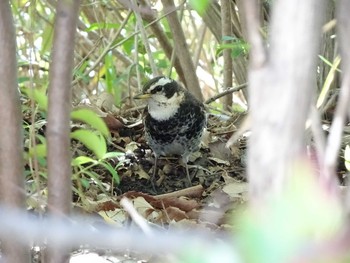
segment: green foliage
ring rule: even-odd
[[[102,136],[95,133],[89,130],[82,129],[78,129],[78,130],[71,132],[71,138],[76,139],[83,143],[89,150],[91,150],[98,159],[102,159],[105,154],[107,150],[106,142],[105,140]]]
[[[24,93],[32,100],[34,100],[37,104],[40,110],[47,112],[48,106],[48,99],[46,94],[46,90],[38,89],[32,89],[23,87],[21,90]]]
[[[102,29],[117,29],[121,26],[119,24],[115,23],[106,23],[100,22],[102,23],[92,23],[86,30],[86,32],[95,31]]]
[[[71,119],[74,120],[78,120],[90,125],[90,126],[98,131],[104,136],[107,138],[109,137],[109,131],[107,126],[103,120],[93,111],[89,109],[85,108],[79,108],[81,109],[76,109],[71,112]]]
[[[112,176],[113,180],[118,184],[120,183],[120,179],[118,174],[116,171],[116,169],[119,164],[115,167],[114,167],[108,162],[106,161],[110,158],[114,158],[119,156],[123,154],[116,152],[112,152],[105,154],[106,155],[102,158],[104,159],[96,160],[87,156],[79,156],[73,159],[72,161],[72,165],[77,175],[81,174],[91,175],[91,169],[97,166],[101,166],[107,170]],[[94,177],[95,181],[99,181],[94,175]]]
[[[114,66],[113,56],[111,51],[107,53],[105,57],[105,65],[106,72],[105,70],[106,84],[107,92],[112,93],[115,85],[116,79],[117,74]],[[119,100],[120,102],[120,97]]]
[[[210,1],[211,0],[190,0],[189,2],[193,9],[194,9],[201,15],[205,14],[206,11],[209,5]]]
[[[117,84],[118,80],[117,75],[118,77],[114,64],[114,58],[112,52],[108,52],[105,57],[105,62],[104,66],[106,70],[105,72],[105,76],[106,88],[107,92],[113,94],[114,96],[115,105],[120,105],[121,101],[122,93],[122,89],[119,88]]]
[[[326,102],[327,96],[329,93],[331,85],[334,80],[337,71],[340,72],[339,68],[340,62],[341,60],[339,54],[334,60],[334,62],[332,63],[325,58],[321,56],[319,56],[322,61],[326,64],[330,66],[331,68],[328,74],[321,90],[321,92],[319,95],[316,106],[319,108],[322,104]]]
[[[82,186],[87,190],[92,182],[96,184],[103,192],[105,187],[102,182],[99,174],[93,171],[98,167],[112,176],[111,178],[115,183],[119,184],[119,176],[114,167],[109,162],[110,159],[116,158],[123,154],[118,152],[108,152],[106,139],[110,138],[110,134],[108,128],[103,120],[93,111],[87,108],[79,108],[71,111],[71,119],[84,124],[71,132],[71,138],[77,140],[93,153],[93,158],[83,154],[72,159],[73,178],[78,185]],[[36,159],[42,171],[37,171],[43,178],[47,178],[46,171],[47,145],[46,138],[38,133],[46,124],[46,120],[42,119],[38,119],[34,124],[24,124],[26,136],[30,136],[32,130],[36,134],[34,139],[36,143],[33,145],[28,140],[28,151],[25,155],[25,160],[30,164]],[[22,88],[24,95],[28,95],[29,98],[35,101],[42,113],[47,112],[47,97],[45,91],[34,89]],[[84,192],[79,190],[78,188],[73,188],[77,194],[83,199]],[[31,176],[33,172],[27,171],[27,176]]]
[[[248,43],[241,39],[238,39],[234,37],[228,36],[224,36],[223,39],[223,41],[230,41],[229,43],[225,43],[219,44],[217,49],[216,52],[216,56],[217,56],[221,55],[224,49],[231,49],[231,54],[233,58],[236,58],[240,56],[244,56],[248,55],[250,46]]]
[[[350,171],[350,146],[348,145],[346,145],[345,152],[344,151],[345,166],[348,171]]]
[[[85,60],[86,61],[83,61],[79,67],[75,69],[73,73],[76,78],[82,80],[84,84],[85,83],[89,83],[90,79],[90,78],[84,71],[88,68],[89,64],[89,61]]]
[[[30,148],[28,153],[30,158],[33,158],[35,156],[38,158],[42,158],[47,156],[47,147],[46,143],[42,143],[44,144],[38,144]]]

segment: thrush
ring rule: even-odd
[[[190,154],[198,150],[200,144],[203,131],[206,126],[207,120],[203,103],[176,81],[170,78],[163,76],[159,76],[152,79],[145,84],[141,93],[133,98],[138,99],[143,99],[147,100],[147,106],[144,112],[144,119],[143,119],[145,134],[145,138],[148,144],[153,151],[155,156],[155,165],[151,179],[152,185],[154,180],[157,168],[157,161],[160,156],[181,156],[186,169],[186,176],[191,186],[191,179],[188,168],[188,158]]]

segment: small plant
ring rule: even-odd
[[[106,124],[93,110],[86,108],[75,109],[71,112],[72,128],[71,134],[72,142],[77,141],[78,143],[73,151],[72,166],[72,178],[74,182],[73,190],[84,203],[86,190],[88,190],[92,184],[97,186],[100,191],[105,192],[110,189],[113,190],[113,184],[119,184],[119,176],[116,170],[119,164],[118,160],[114,166],[114,161],[109,161],[123,154],[121,152],[107,151],[107,143],[110,137],[110,133]],[[27,181],[35,182],[36,187],[32,187],[32,192],[40,191],[42,183],[42,179],[47,180],[47,164],[46,160],[47,154],[47,145],[44,130],[47,123],[45,119],[47,108],[47,100],[46,91],[34,89],[34,91],[23,87],[22,91],[27,97],[35,102],[36,108],[32,114],[41,113],[36,115],[37,119],[34,123],[28,123],[26,120],[23,124],[26,136],[26,138],[34,138],[30,140],[26,139],[25,144],[27,150],[25,153]],[[111,175],[111,187],[103,183],[101,174],[106,174]],[[81,149],[81,145],[87,148],[89,152],[85,152],[85,148]],[[96,172],[97,169],[101,169],[101,173]],[[31,137],[31,133],[36,135]]]

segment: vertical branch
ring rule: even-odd
[[[221,19],[222,27],[222,43],[224,44],[228,44],[232,42],[232,40],[224,39],[224,37],[231,37],[232,33],[231,26],[231,7],[230,0],[221,0],[221,13],[222,21]],[[223,85],[225,89],[227,89],[233,86],[232,81],[233,73],[232,64],[231,49],[227,48],[224,48],[223,53],[224,64],[223,79]],[[227,110],[231,110],[232,102],[232,93],[228,94],[230,95],[225,96],[225,101],[224,106]]]
[[[21,115],[20,99],[17,84],[16,42],[15,37],[15,33],[11,9],[8,1],[0,1],[0,72],[0,120],[1,124],[0,135],[0,201],[5,205],[12,207],[23,207],[25,194],[24,187],[23,172],[22,119]],[[0,241],[2,246],[4,261],[17,263],[24,262],[29,262],[29,252],[23,247],[21,247],[8,237],[8,239]]]
[[[50,72],[49,97],[48,122],[47,132],[48,150],[48,187],[49,191],[48,198],[48,207],[51,214],[61,217],[70,213],[72,200],[71,183],[71,163],[70,140],[70,122],[71,100],[71,91],[72,75],[74,52],[74,40],[76,29],[80,1],[74,0],[61,0],[57,2],[57,7],[52,55],[52,62]],[[67,262],[68,256],[60,249],[51,245],[47,255],[47,262]]]
[[[185,74],[186,87],[199,99],[203,102],[203,98],[199,84],[196,74],[196,70],[193,63],[192,57],[188,49],[186,42],[185,36],[176,12],[171,12],[167,17],[173,37],[174,45],[177,57],[179,58],[180,64]],[[162,0],[164,11],[166,14],[170,10],[176,10],[173,0]]]
[[[266,59],[266,53],[262,37],[261,38],[260,31],[261,26],[260,21],[260,14],[259,9],[258,0],[244,0],[245,17],[246,21],[245,22],[247,32],[247,38],[251,45],[250,56],[250,66],[252,69],[261,67],[265,63]]]
[[[141,33],[141,37],[143,41],[147,54],[149,58],[149,62],[154,76],[158,76],[160,74],[159,73],[154,61],[152,52],[150,46],[145,29],[143,25],[141,16],[139,10],[136,5],[135,0],[132,0],[131,3],[136,18],[136,22],[139,29]]]
[[[267,197],[279,195],[283,190],[292,165],[305,154],[304,136],[305,122],[309,112],[311,100],[316,81],[316,70],[317,54],[320,42],[322,17],[324,13],[324,0],[311,0],[307,1],[297,0],[280,0],[275,2],[272,14],[271,23],[270,46],[268,56],[264,51],[261,38],[259,34],[257,4],[257,0],[246,0],[247,18],[253,24],[247,23],[247,34],[252,45],[249,78],[249,91],[251,107],[252,133],[249,143],[248,174],[250,181],[250,193],[256,202]],[[249,8],[255,12],[248,13]]]
[[[0,130],[0,173],[1,201],[10,206],[23,206],[24,196],[23,181],[22,138],[21,111],[19,95],[17,84],[16,42],[11,9],[7,1],[1,1],[0,6],[0,44],[2,48],[0,48],[0,75],[1,79],[0,86],[0,119],[2,128]]]

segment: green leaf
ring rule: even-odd
[[[29,153],[30,157],[36,156],[37,157],[46,157],[47,154],[47,150],[46,143],[42,143],[44,144],[38,144],[33,147],[32,146],[29,150]]]
[[[47,179],[47,172],[40,172],[39,170],[39,174],[42,178]]]
[[[120,179],[118,174],[115,169],[115,168],[112,167],[109,163],[105,162],[101,162],[100,165],[101,165],[107,169],[111,174],[115,182],[118,184],[120,183]]]
[[[53,27],[51,23],[46,23],[46,25],[43,30],[42,35],[42,39],[43,41],[41,47],[40,54],[43,55],[49,52],[52,46],[53,36],[53,31],[54,31]]]
[[[195,9],[201,16],[205,14],[206,10],[207,9],[210,2],[210,0],[190,0],[189,2],[193,9]]]
[[[39,165],[42,167],[47,167],[47,163],[46,156],[44,157],[39,157],[37,158],[38,160]]]
[[[345,152],[344,151],[345,166],[348,171],[350,171],[350,146],[348,145],[346,145]]]
[[[99,163],[95,160],[89,157],[85,156],[79,156],[75,158],[74,158],[71,163],[74,166],[78,166],[83,165],[88,163],[92,163],[96,164]]]
[[[113,59],[113,55],[111,51],[107,53],[105,57],[105,62],[106,74],[105,72],[106,80],[106,84],[108,94],[113,92],[114,85],[115,87],[117,73],[115,67]],[[118,89],[119,93],[120,94],[115,94],[117,97],[117,95],[121,97],[121,89]]]
[[[44,135],[36,134],[35,137],[41,144],[46,144],[46,137],[42,136]],[[42,128],[42,126],[39,127]],[[46,125],[46,122],[45,123]]]
[[[219,45],[217,50],[216,52],[216,56],[220,56],[224,49],[231,49],[231,54],[233,58],[236,58],[243,55],[247,55],[250,47],[248,43],[247,43],[242,40],[236,39],[234,42],[230,43],[224,43]]]
[[[85,73],[86,68],[89,66],[89,61],[84,61],[80,66],[80,67],[74,70],[73,73],[76,78],[81,79],[84,84],[88,84],[90,80],[90,79],[89,75]]]
[[[102,182],[99,178],[99,174],[98,174],[95,172],[91,170],[87,171],[84,171],[84,174],[92,179],[101,190],[104,191],[105,189]]]
[[[222,41],[237,41],[238,39],[238,38],[233,36],[229,36],[225,35],[226,36],[222,36]]]
[[[131,55],[131,53],[134,48],[134,39],[132,38],[125,40],[124,41],[122,45],[123,50],[127,55]]]
[[[97,135],[97,134],[91,131],[87,130],[80,129],[73,132],[71,132],[71,138],[76,139],[83,143],[87,148],[93,152],[98,159],[102,159],[105,154],[106,154],[107,150],[106,142],[102,135]]]
[[[325,80],[320,94],[317,100],[317,102],[316,107],[319,108],[323,105],[329,93],[330,89],[335,77],[336,77],[336,71],[339,71],[338,67],[339,67],[341,60],[340,56],[338,55],[334,60],[334,62],[330,64],[331,65],[331,69],[330,69],[328,74]],[[323,60],[327,65],[326,61],[330,63],[329,61],[325,60]]]
[[[107,138],[110,134],[107,126],[105,122],[93,111],[87,108],[83,108],[81,109],[77,109],[72,111],[71,114],[71,119],[76,120],[78,120],[90,125],[90,126],[94,128],[100,132]]]
[[[46,90],[40,89],[34,89],[26,88],[22,88],[22,90],[28,97],[36,102],[41,110],[47,111],[48,107],[48,99],[46,94]]]
[[[333,63],[327,59],[323,56],[322,55],[318,55],[318,56],[321,60],[322,61],[327,65],[331,67],[334,67],[336,71],[341,73],[342,72],[339,68],[338,66],[339,64],[338,62],[333,62]],[[337,56],[336,59],[333,61],[336,61],[337,58],[338,60]],[[334,65],[335,64],[336,64],[338,65]]]
[[[30,81],[30,78],[29,77],[21,76],[23,77],[18,77],[18,84],[21,84],[27,81]]]
[[[119,29],[120,25],[116,23],[106,23],[102,22],[104,23],[92,23],[86,30],[86,32],[94,31],[102,29]]]
[[[90,181],[84,178],[80,178],[79,180],[80,180],[82,186],[86,189],[88,189],[90,185]]]

